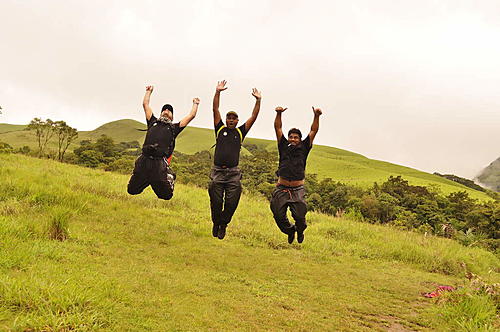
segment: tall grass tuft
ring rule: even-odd
[[[70,210],[64,207],[55,207],[50,214],[50,216],[47,224],[46,231],[50,239],[55,240],[63,241],[69,238],[69,220],[72,214]]]

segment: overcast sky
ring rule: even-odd
[[[156,86],[151,101],[155,113],[165,103],[172,103],[177,120],[190,109],[193,96],[201,99],[199,113],[192,126],[212,127],[211,103],[217,80],[227,79],[229,88],[222,94],[221,111],[237,110],[242,121],[250,115],[254,102],[250,88],[257,87],[263,94],[261,114],[250,133],[251,137],[274,138],[273,122],[276,104],[289,107],[284,116],[284,128],[297,127],[308,133],[313,116],[311,106],[321,107],[324,111],[316,142],[360,153],[368,157],[404,165],[430,172],[452,173],[471,178],[500,155],[500,1],[403,1],[399,0],[355,1],[259,1],[202,0],[196,1],[26,1],[1,0],[0,5],[0,104],[3,108],[0,123],[27,124],[34,116],[64,121],[80,130],[91,130],[106,122],[126,118],[145,121],[141,105],[145,84]]]

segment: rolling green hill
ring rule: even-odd
[[[390,175],[396,176],[400,175],[408,180],[411,184],[429,186],[436,188],[446,194],[458,191],[467,191],[472,197],[484,200],[490,199],[486,194],[441,177],[407,167],[367,158],[359,154],[327,146],[315,145],[308,159],[307,172],[316,173],[321,177],[329,177],[337,181],[359,185],[365,187],[371,186],[375,182],[383,183]],[[103,134],[110,136],[117,142],[126,141],[138,141],[142,143],[145,133],[136,129],[146,128],[145,124],[132,120],[119,120],[105,124],[92,131],[85,131],[79,132],[78,142],[85,139],[95,140]],[[176,149],[181,152],[189,154],[208,149],[214,144],[214,134],[213,130],[203,128],[187,127],[176,141]],[[0,140],[8,143],[16,148],[26,145],[36,148],[35,136],[25,131],[15,131],[17,132],[0,133]],[[276,143],[274,141],[248,137],[245,141],[246,143],[255,144],[277,153]],[[244,147],[242,154],[250,154]],[[73,144],[70,148],[75,148],[78,144]],[[51,147],[55,149],[55,142]]]
[[[433,299],[424,299],[420,293],[434,290],[437,285],[464,285],[462,262],[471,271],[484,277],[489,282],[499,282],[500,261],[492,253],[476,248],[466,248],[453,241],[314,213],[308,214],[309,225],[304,243],[289,245],[274,223],[267,201],[259,197],[243,196],[225,240],[212,238],[208,196],[205,190],[178,184],[172,201],[159,201],[149,188],[139,196],[126,195],[127,176],[20,155],[0,155],[0,330],[11,331],[305,331],[373,331],[478,330],[494,330],[494,305],[490,302],[473,303],[477,314],[468,316],[463,307],[457,307],[453,314]],[[69,230],[69,238],[60,242],[49,238],[50,230]]]
[[[10,124],[0,123],[0,133],[4,133],[13,131],[17,131],[22,130],[27,127],[25,126],[27,125],[14,125]]]
[[[494,161],[487,167],[477,176],[477,180],[479,180],[483,184],[489,188],[498,192],[500,192],[500,157]]]

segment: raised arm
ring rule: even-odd
[[[151,95],[153,91],[154,86],[146,86],[146,91],[145,95],[143,99],[143,109],[144,107],[145,114],[147,121],[149,121],[153,113],[151,107],[149,106],[150,98]]]
[[[279,106],[275,108],[276,114],[274,125],[277,139],[278,143],[283,135],[282,130],[282,121],[281,117],[282,113],[288,108],[284,108]]]
[[[213,101],[213,112],[214,124],[216,125],[220,122],[221,118],[220,112],[219,112],[220,92],[225,90],[228,88],[225,86],[227,82],[224,80],[222,81],[218,81],[215,94]]]
[[[314,105],[312,108],[314,113],[314,117],[310,132],[309,131],[310,143],[312,146],[313,142],[313,141],[319,129],[319,118],[322,113],[321,109],[319,108],[314,108]]]
[[[247,132],[252,126],[256,120],[260,110],[261,98],[261,93],[255,88],[252,89],[252,94],[256,99],[256,100],[252,113],[250,117],[245,123],[245,128]]]
[[[200,102],[199,98],[194,98],[192,108],[189,114],[182,119],[179,124],[180,127],[186,127],[195,117],[197,113],[198,107],[198,106]]]

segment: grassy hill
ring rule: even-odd
[[[25,126],[27,125],[14,125],[10,124],[0,123],[0,133],[4,133],[13,131],[17,131],[22,130],[27,127]]]
[[[358,154],[329,146],[315,145],[308,159],[307,172],[317,174],[321,177],[329,177],[337,181],[367,187],[376,182],[382,183],[391,175],[400,175],[406,179],[412,184],[430,186],[446,194],[458,191],[467,191],[471,197],[486,200],[490,198],[485,194],[439,176],[420,171],[410,168],[386,162],[370,159]],[[117,142],[126,141],[136,141],[143,142],[145,132],[136,130],[147,127],[143,123],[133,120],[118,120],[104,125],[92,131],[85,131],[79,132],[78,142],[85,139],[95,140],[103,134],[110,136]],[[214,143],[214,134],[213,130],[203,128],[187,127],[178,138],[176,144],[176,149],[181,152],[189,154],[204,150],[209,150]],[[0,140],[8,143],[16,148],[26,145],[36,148],[35,136],[25,131],[0,133]],[[245,142],[258,145],[272,151],[277,151],[275,141],[248,137]],[[250,154],[244,147],[242,154]],[[50,147],[56,149],[55,142]],[[70,148],[74,148],[79,144],[73,144]]]
[[[477,176],[477,180],[479,180],[483,184],[489,188],[498,192],[500,192],[500,157],[494,161],[487,167]]]
[[[304,244],[289,245],[275,225],[267,202],[260,198],[243,196],[225,240],[212,238],[208,196],[205,190],[178,184],[172,201],[159,201],[149,188],[139,196],[126,195],[127,176],[18,155],[0,155],[0,330],[158,331],[385,331],[456,330],[459,323],[446,319],[433,300],[423,298],[420,293],[434,290],[437,284],[457,285],[463,283],[461,261],[472,271],[498,283],[500,262],[493,254],[479,249],[464,247],[451,240],[421,235],[314,213],[308,214],[309,226]],[[70,237],[64,241],[50,240],[46,233],[55,222],[68,226]]]

